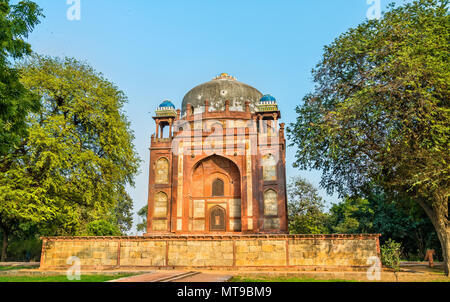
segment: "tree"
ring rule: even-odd
[[[365,191],[368,184],[374,182],[393,192],[412,198],[424,209],[436,229],[442,248],[446,274],[449,275],[450,267],[449,179],[450,145],[450,67],[449,60],[450,30],[447,0],[417,0],[400,7],[391,6],[381,19],[367,21],[343,34],[329,46],[325,47],[323,58],[313,71],[316,86],[313,92],[305,96],[303,104],[297,107],[298,119],[288,128],[288,135],[297,149],[295,165],[301,168],[314,168],[323,170],[321,185],[331,192],[336,189],[342,196],[357,194]]]
[[[393,269],[396,279],[397,283],[398,281],[398,273],[400,270],[400,263],[401,247],[402,249],[401,244],[391,239],[389,239],[386,243],[381,246],[381,260],[384,265],[388,267]]]
[[[110,222],[117,226],[123,222],[122,227],[126,228],[131,212],[132,202],[125,189],[126,185],[134,185],[133,179],[138,169],[139,160],[134,149],[133,136],[123,111],[123,105],[127,100],[123,92],[86,64],[70,58],[62,59],[36,56],[21,65],[21,81],[26,88],[41,97],[42,106],[40,112],[28,115],[29,133],[20,146],[3,158],[0,164],[0,225],[4,232],[8,232],[23,221],[31,221],[40,225],[40,230],[43,234],[58,235],[82,235],[88,233],[87,225],[93,221],[104,220]]]
[[[147,222],[148,210],[148,206],[146,205],[140,209],[137,213],[138,215],[142,220],[141,222],[137,224],[137,231],[140,232],[146,232],[147,228]]]
[[[374,210],[371,208],[368,200],[360,197],[346,197],[343,202],[333,205],[330,210],[330,227],[333,233],[347,234],[366,233],[373,233],[373,229]]]
[[[87,235],[92,236],[117,236],[121,235],[120,228],[119,230],[118,226],[108,221],[104,220],[97,220],[90,222],[87,226]]]
[[[381,234],[380,240],[383,245],[389,238],[402,243],[403,248],[402,250],[406,259],[415,260],[423,259],[427,248],[432,249],[440,250],[440,245],[433,227],[423,210],[419,205],[410,199],[400,199],[400,196],[392,196],[385,193],[379,188],[373,188],[371,193],[362,197],[347,197],[337,204],[333,205],[330,210],[329,225],[331,232],[336,233],[372,233]]]
[[[39,18],[43,17],[41,9],[33,2],[29,1],[21,1],[15,5],[10,5],[8,0],[0,0],[0,156],[7,154],[15,145],[19,144],[21,139],[26,133],[26,117],[29,111],[34,111],[38,110],[39,104],[39,99],[28,92],[20,82],[19,76],[17,70],[11,66],[10,59],[19,59],[26,55],[31,54],[31,47],[24,40],[39,22]]]
[[[323,212],[324,204],[323,199],[319,196],[316,188],[304,179],[300,177],[293,177],[288,185],[287,191],[288,195],[288,205],[289,227],[290,233],[299,234],[323,234],[328,233],[327,224],[328,216]]]

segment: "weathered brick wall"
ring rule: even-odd
[[[41,259],[41,269],[56,269],[68,267],[67,259],[73,256],[80,258],[82,269],[100,269],[142,267],[156,268],[167,267],[227,268],[231,269],[250,268],[309,268],[314,267],[361,268],[367,266],[367,259],[372,256],[379,256],[379,234],[369,235],[262,235],[198,236],[194,235],[188,236],[117,237],[55,237],[43,238],[43,247]]]

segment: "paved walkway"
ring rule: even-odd
[[[207,273],[192,271],[178,271],[174,270],[172,271],[156,271],[152,273],[144,274],[135,276],[127,277],[115,280],[109,282],[225,282],[231,279],[232,275],[221,274],[213,273]]]

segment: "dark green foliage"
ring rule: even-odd
[[[401,248],[401,244],[391,239],[388,239],[385,244],[381,245],[380,250],[381,248],[381,260],[383,264],[384,265],[390,268],[392,268],[396,271],[400,271],[400,262]]]
[[[323,212],[324,206],[324,201],[319,195],[316,188],[315,188],[303,178],[299,177],[294,177],[288,185],[288,204],[289,232],[292,234],[328,234],[327,223],[328,216]]]
[[[104,220],[95,220],[97,221],[90,222],[87,226],[87,235],[90,236],[120,236],[121,234],[120,230],[117,225],[116,225]]]
[[[321,185],[331,192],[336,190],[343,196],[362,196],[371,184],[379,185],[387,191],[412,199],[422,207],[432,222],[441,243],[446,274],[450,275],[450,223],[449,219],[450,173],[450,20],[447,0],[416,0],[399,7],[391,6],[381,19],[367,21],[339,36],[333,43],[325,47],[322,59],[313,71],[315,86],[314,91],[304,97],[302,105],[297,107],[298,119],[288,127],[288,136],[297,148],[295,165],[303,169],[311,168],[323,171]]]
[[[39,107],[39,99],[28,92],[19,81],[18,71],[10,65],[9,59],[19,59],[26,55],[31,54],[31,46],[24,40],[39,22],[39,18],[43,17],[41,9],[33,2],[29,1],[21,1],[15,5],[11,5],[9,0],[0,0],[0,156],[7,154],[15,145],[19,144],[21,139],[26,133],[26,117],[29,111],[36,111]]]
[[[17,239],[13,238],[10,243],[8,247],[8,257],[11,261],[26,262],[39,262],[40,260],[42,246],[42,242],[39,238],[33,237],[25,239]]]
[[[140,209],[137,214],[142,220],[141,222],[137,224],[137,231],[142,232],[146,232],[147,228],[147,222],[148,210],[148,206],[146,205]]]
[[[436,257],[442,259],[440,244],[433,226],[423,210],[415,203],[411,200],[407,199],[399,199],[394,196],[389,196],[384,193],[379,192],[370,194],[367,198],[347,197],[340,203],[333,205],[330,210],[329,228],[332,233],[372,233],[381,234],[380,240],[382,244],[390,238],[402,244],[402,257],[408,260],[415,261],[423,260],[426,249],[436,249],[438,256]]]
[[[374,213],[375,212],[368,200],[361,198],[354,198],[346,197],[342,203],[333,205],[330,211],[330,228],[333,233],[349,234],[362,233],[373,233],[374,231],[373,223]]]
[[[28,132],[20,144],[10,153],[2,157],[0,164],[0,225],[3,238],[13,237],[16,232],[20,232],[22,225],[31,224],[37,227],[36,233],[42,235],[125,234],[132,225],[132,201],[126,190],[127,185],[134,185],[134,177],[138,171],[139,159],[135,151],[133,142],[134,136],[123,110],[127,98],[118,88],[87,64],[70,58],[63,59],[46,57],[36,55],[21,64],[21,83],[28,89],[40,97],[42,105],[37,113],[32,113],[27,116]],[[97,223],[88,227],[90,223],[103,220],[112,225]]]

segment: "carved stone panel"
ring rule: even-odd
[[[205,200],[194,200],[193,217],[196,218],[204,218],[205,216]]]
[[[168,184],[169,182],[169,163],[167,159],[165,158],[160,158],[160,159],[156,161],[155,168],[155,183],[158,184]]]
[[[264,181],[273,181],[277,180],[277,175],[276,170],[277,164],[275,159],[274,156],[269,154],[270,155],[267,155],[263,156],[262,162],[263,166],[263,177]]]
[[[267,190],[264,194],[264,215],[267,216],[277,216],[278,214],[278,203],[277,192],[273,190],[269,189],[271,190]]]
[[[272,230],[279,229],[280,227],[280,219],[278,218],[265,218],[264,221],[264,229],[267,230]]]
[[[153,220],[153,231],[167,231],[167,219],[162,219],[164,220]]]
[[[158,218],[162,218],[167,216],[168,199],[167,195],[163,192],[159,192],[155,195],[154,204],[154,208],[153,217]]]
[[[194,220],[194,231],[205,231],[205,221],[203,220]]]
[[[241,216],[241,200],[239,199],[231,199],[229,203],[230,214],[229,212],[230,219],[231,218],[240,218]]]

